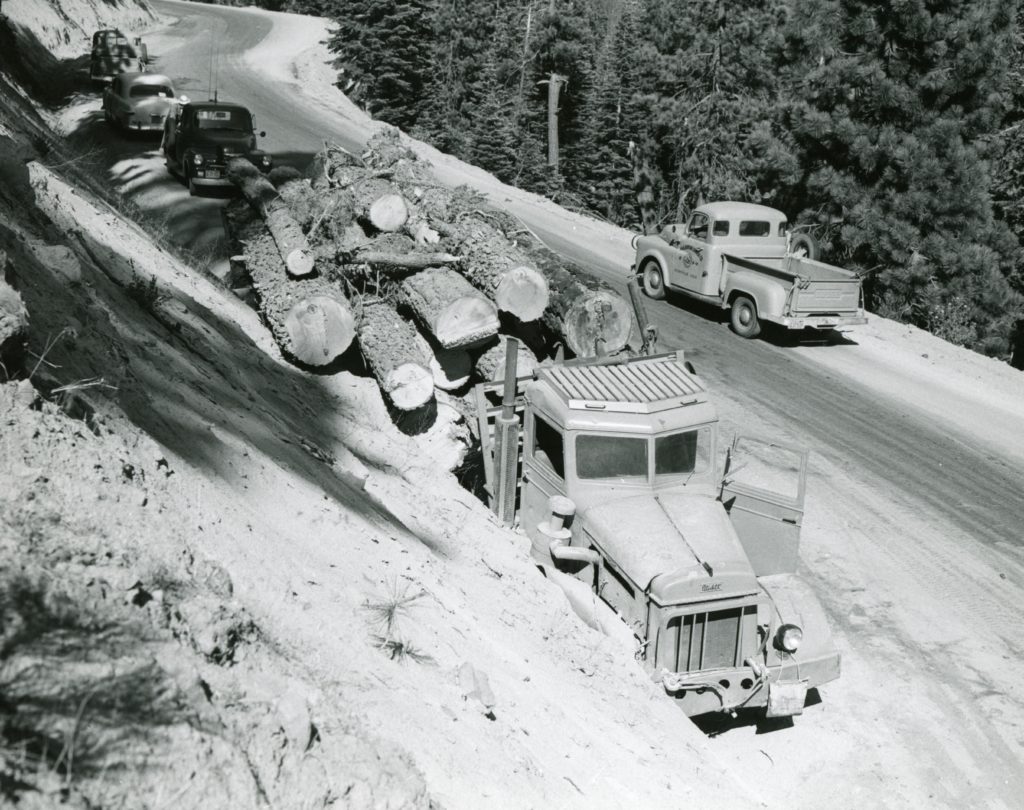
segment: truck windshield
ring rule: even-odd
[[[642,436],[631,437],[595,434],[580,434],[576,440],[576,460],[577,474],[580,479],[598,479],[628,483],[649,483],[651,474],[649,460],[653,449],[655,484],[678,483],[678,477],[702,473],[708,469],[711,455],[711,427],[703,427],[654,437]]]
[[[655,483],[661,483],[665,477],[696,474],[706,471],[709,465],[711,450],[711,433],[708,427],[694,429],[655,438]]]
[[[628,437],[605,435],[585,434],[579,436],[576,441],[576,462],[578,476],[583,479],[604,479],[622,481],[645,481],[648,476],[648,447],[649,439],[645,437]]]

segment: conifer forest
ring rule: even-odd
[[[330,43],[341,88],[372,114],[513,184],[638,231],[684,220],[699,203],[725,199],[759,202],[779,208],[820,243],[824,260],[864,273],[870,310],[925,328],[950,341],[991,355],[1005,356],[1015,323],[1024,316],[1024,56],[1017,3],[1006,0],[693,0],[286,0],[285,9],[329,16],[337,25]]]

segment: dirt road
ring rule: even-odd
[[[763,787],[766,800],[798,806],[921,806],[1014,806],[1024,794],[1024,708],[1017,684],[1024,667],[1018,629],[1024,621],[1024,563],[1021,446],[1024,424],[1019,398],[1004,411],[993,405],[985,376],[932,390],[921,383],[920,356],[939,353],[938,340],[881,322],[850,333],[848,344],[796,346],[736,338],[712,311],[669,301],[646,304],[664,348],[685,347],[719,402],[727,432],[756,432],[808,446],[813,450],[803,550],[805,570],[826,603],[844,656],[844,676],[791,729],[733,726],[714,739],[722,755],[733,760],[747,782]],[[160,71],[170,74],[180,92],[203,98],[214,74],[220,98],[246,103],[268,134],[263,145],[283,163],[302,167],[328,137],[353,149],[369,135],[371,124],[322,81],[322,54],[307,52],[322,25],[259,12],[162,1],[153,5],[181,20],[153,39]],[[611,281],[622,282],[629,263],[628,235],[583,221],[524,194],[504,189],[477,171],[438,159],[442,177],[476,183],[524,219],[550,245]],[[144,208],[169,210],[168,228],[177,240],[217,247],[216,201],[193,201],[164,171],[150,144],[122,141],[132,147],[113,171]],[[873,384],[872,362],[879,377],[898,381],[887,392]],[[867,369],[857,380],[843,373],[846,366]]]

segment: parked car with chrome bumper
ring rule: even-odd
[[[128,131],[162,131],[165,120],[177,102],[172,82],[167,76],[159,74],[131,72],[117,75],[103,93],[102,105],[105,121]]]

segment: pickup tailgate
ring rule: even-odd
[[[856,314],[860,308],[861,296],[861,279],[852,272],[820,262],[802,258],[790,257],[785,262],[787,270],[797,276],[789,303],[789,315],[802,316],[834,314],[839,315]]]

